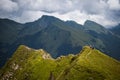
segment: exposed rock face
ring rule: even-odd
[[[13,63],[11,67],[13,70],[17,70],[19,67],[19,65],[14,63]]]
[[[6,74],[5,72],[5,76],[4,74],[1,80],[8,80],[13,79],[13,72],[9,72],[9,70]]]
[[[50,59],[51,58],[49,54],[43,54],[42,57],[44,59]]]

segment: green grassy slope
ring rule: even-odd
[[[107,77],[105,78],[108,78],[108,80],[120,80],[120,73],[119,75],[120,71],[119,69],[120,67],[120,62],[119,62],[112,58],[104,54],[98,50],[94,49],[91,49],[91,48],[87,46],[86,48],[85,46],[81,53],[78,60],[78,64],[80,64],[80,65],[88,67],[88,68],[99,72],[103,75]]]
[[[16,50],[16,51],[12,57],[0,71],[0,80],[120,80],[120,62],[119,62],[112,58],[106,55],[95,49],[90,48],[89,46],[85,46],[79,54],[75,55],[70,54],[67,56],[63,56],[56,58],[58,59],[53,59],[48,53],[41,49],[38,50],[32,49],[26,46],[22,45]]]
[[[96,48],[100,50],[105,52],[108,55],[119,60],[120,60],[119,54],[120,50],[119,48],[120,46],[120,38],[117,38],[116,35],[112,35],[112,33],[107,29],[106,29],[102,26],[92,21],[87,20],[84,25],[81,25],[73,21],[63,21],[55,17],[51,16],[44,15],[39,19],[33,22],[22,24],[16,22],[8,19],[0,19],[0,67],[4,66],[3,65],[7,60],[7,59],[11,57],[13,53],[19,45],[23,44],[33,48],[36,49],[42,48],[43,49],[50,53],[53,56],[51,57],[55,57],[55,58],[61,55],[66,55],[70,53],[74,53],[75,54],[79,52],[82,48],[82,46],[88,45],[92,45]],[[114,48],[113,46],[114,44]]]
[[[0,67],[4,64],[7,59],[7,58],[11,56],[10,52],[14,53],[12,52],[13,51],[9,49],[13,48],[10,46],[19,38],[18,33],[19,35],[20,30],[22,30],[24,26],[23,25],[23,24],[18,23],[14,21],[7,19],[0,19]]]

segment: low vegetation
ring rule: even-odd
[[[55,59],[50,56],[47,52],[41,49],[38,50],[32,49],[26,46],[22,45],[16,50],[16,51],[12,57],[8,61],[5,65],[0,71],[0,80],[120,80],[120,62],[104,54],[98,50],[95,49],[88,46],[83,47],[82,51],[76,55],[70,54],[67,56],[62,56]]]

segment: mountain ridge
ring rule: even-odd
[[[95,22],[90,20],[86,20],[84,24],[84,26],[86,29],[95,31],[100,34],[103,33],[104,33],[108,34],[109,32],[110,31],[106,30],[106,28],[99,24]]]
[[[119,60],[120,60],[119,56],[120,48],[119,50],[120,44],[120,38],[119,38],[111,33],[106,29],[102,30],[98,28],[99,26],[99,25],[92,23],[92,25],[95,25],[96,29],[91,29],[87,28],[86,29],[84,25],[77,24],[76,22],[72,21],[63,21],[58,18],[53,17],[45,15],[39,19],[33,22],[23,24],[15,23],[16,24],[4,22],[6,24],[1,24],[1,21],[0,24],[0,28],[1,32],[0,37],[0,59],[0,63],[4,64],[7,59],[11,57],[13,53],[17,48],[20,44],[26,45],[30,47],[38,49],[41,48],[52,54],[53,57],[57,57],[61,55],[66,55],[70,53],[74,53],[77,54],[82,48],[82,46],[89,45],[91,45],[100,50],[105,52],[108,55]],[[89,27],[92,27],[90,24]],[[105,33],[108,32],[107,34]],[[114,44],[114,48],[113,46]],[[8,28],[5,28],[6,27]],[[14,27],[16,28],[13,28]]]
[[[5,80],[7,79],[11,80],[15,79],[20,80],[27,80],[25,79],[34,80],[67,80],[81,80],[79,79],[86,80],[92,80],[90,79],[97,80],[112,80],[114,79],[119,80],[120,78],[119,79],[120,73],[119,75],[120,69],[119,71],[120,66],[120,62],[104,54],[99,51],[88,46],[83,47],[82,51],[76,55],[70,54],[66,56],[62,56],[55,59],[50,56],[47,52],[42,49],[36,50],[37,49],[32,49],[26,46],[22,45],[16,50],[16,51],[9,61],[6,64],[0,71],[0,79]]]

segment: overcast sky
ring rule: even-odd
[[[0,0],[0,18],[8,18],[22,23],[29,22],[36,20],[42,16],[43,15],[51,15],[59,18],[63,20],[73,20],[81,24],[82,24],[87,20],[91,20],[96,22],[106,27],[108,27],[116,25],[119,23],[120,23],[120,0]]]

